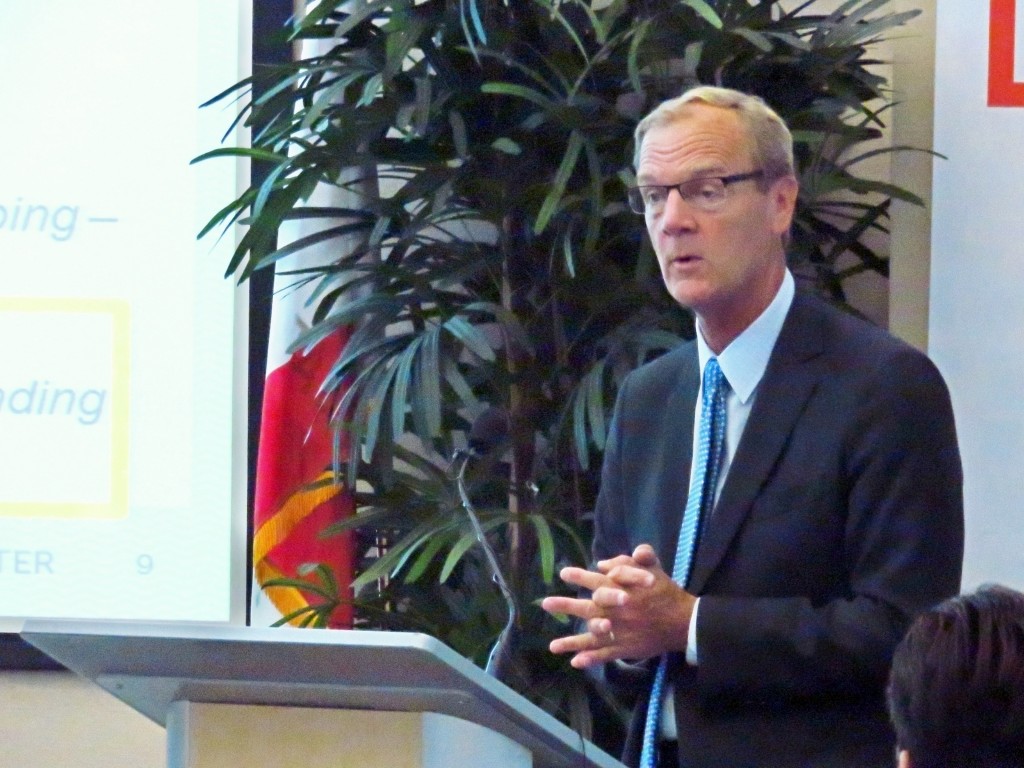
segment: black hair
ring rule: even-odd
[[[914,768],[950,768],[962,766],[982,766],[989,768],[1024,767],[1024,594],[1002,586],[989,585],[972,594],[955,597],[918,616],[895,651],[887,694],[890,714],[900,748],[907,750]]]

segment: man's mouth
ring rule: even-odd
[[[675,256],[670,259],[670,263],[681,264],[689,264],[698,261],[700,257],[693,254],[684,254]]]

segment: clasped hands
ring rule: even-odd
[[[629,555],[622,555],[598,562],[594,571],[573,567],[562,568],[560,576],[564,582],[590,592],[590,598],[548,596],[542,602],[541,607],[549,613],[570,615],[585,621],[586,632],[554,639],[548,646],[552,654],[572,653],[571,665],[577,668],[584,668],[618,659],[639,660],[671,651],[685,651],[689,625],[695,598],[674,582],[662,568],[653,547],[642,543]]]

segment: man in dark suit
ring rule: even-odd
[[[553,641],[552,652],[573,654],[572,665],[602,671],[609,683],[638,695],[624,760],[638,764],[647,723],[647,756],[684,766],[891,766],[894,752],[883,693],[892,652],[915,614],[959,590],[963,547],[962,476],[949,394],[935,366],[917,350],[811,296],[797,294],[784,255],[797,195],[789,130],[761,100],[728,89],[698,88],[660,106],[637,127],[637,187],[630,194],[633,209],[644,214],[668,292],[696,314],[698,338],[632,373],[622,385],[609,434],[597,507],[593,570],[563,568],[562,579],[584,590],[586,598],[546,597],[544,609],[580,618],[582,632]],[[694,455],[702,456],[702,381],[711,361],[724,374],[724,447],[699,473]],[[692,560],[673,581],[673,564],[691,486],[699,499]],[[666,669],[658,707],[649,707],[652,672],[661,663]]]

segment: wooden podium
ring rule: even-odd
[[[219,625],[28,620],[20,634],[28,642],[73,671],[89,679],[167,729],[168,768],[304,768],[317,764],[340,768],[455,768],[462,766],[525,768],[622,768],[622,764],[434,638],[417,633],[236,627]]]

